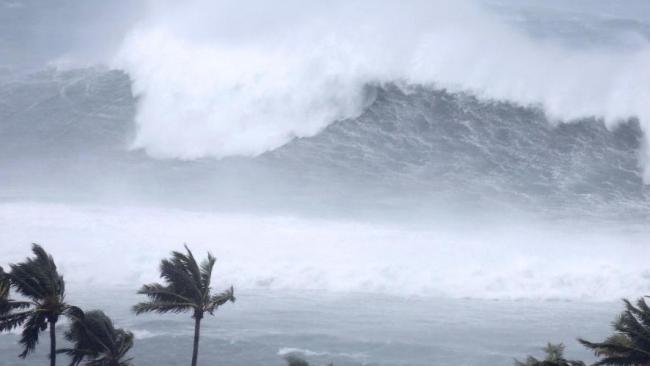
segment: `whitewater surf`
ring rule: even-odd
[[[0,266],[25,258],[33,241],[43,244],[54,256],[68,284],[69,296],[85,306],[101,307],[136,335],[138,365],[174,365],[184,362],[193,329],[185,317],[136,317],[129,311],[140,284],[158,281],[158,261],[187,242],[202,257],[207,250],[218,256],[214,283],[234,286],[241,295],[237,303],[206,323],[206,355],[222,364],[284,364],[282,356],[297,351],[316,363],[343,365],[507,364],[537,350],[548,341],[567,343],[571,355],[588,361],[594,357],[575,343],[575,337],[604,337],[623,297],[643,296],[650,291],[648,158],[650,10],[645,2],[491,1],[331,2],[193,1],[53,3],[27,0],[0,0]],[[0,335],[2,365],[40,365],[46,351],[24,361],[14,358],[16,332]]]

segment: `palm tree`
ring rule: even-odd
[[[583,339],[578,341],[588,348],[594,351],[600,359],[594,366],[605,365],[650,366],[650,308],[643,298],[639,298],[635,307],[629,300],[624,299],[625,310],[623,312],[613,324],[614,334],[607,338],[602,342],[590,342]]]
[[[160,266],[160,276],[166,284],[155,283],[142,286],[138,293],[148,296],[149,301],[140,303],[132,308],[137,315],[147,312],[168,313],[178,313],[192,311],[195,324],[193,350],[191,365],[196,366],[197,362],[200,333],[200,323],[206,312],[213,316],[217,308],[228,301],[235,302],[233,287],[219,294],[211,295],[211,282],[212,272],[216,259],[209,252],[207,259],[198,264],[189,248],[185,244],[186,254],[175,251],[171,253],[171,258],[162,260]]]
[[[546,347],[542,349],[546,354],[545,360],[539,360],[529,355],[525,362],[515,360],[515,365],[518,366],[585,366],[584,362],[580,361],[570,360],[566,360],[564,357],[565,346],[562,343],[558,344],[554,344],[548,343]]]
[[[115,328],[112,320],[101,311],[95,310],[84,313],[80,312],[73,315],[73,320],[68,331],[65,334],[65,338],[73,345],[72,348],[60,349],[56,353],[64,353],[71,357],[70,366],[77,366],[86,359],[85,365],[92,366],[131,366],[131,358],[126,359],[126,355],[133,346],[134,334],[119,328]]]
[[[33,243],[32,250],[34,254],[34,258],[27,258],[24,262],[10,265],[11,271],[3,274],[4,292],[3,298],[8,298],[8,284],[20,294],[26,301],[13,301],[9,300],[3,301],[3,311],[0,315],[0,332],[8,331],[23,325],[22,335],[19,342],[23,347],[23,352],[18,356],[24,358],[34,350],[39,340],[39,333],[49,328],[50,342],[50,366],[56,366],[56,339],[55,326],[60,316],[74,308],[64,302],[65,288],[63,278],[58,272],[53,259],[41,246]]]

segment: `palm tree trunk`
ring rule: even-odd
[[[52,321],[49,322],[50,338],[50,366],[55,366],[56,364],[56,340],[55,325],[56,323]]]
[[[197,364],[198,352],[199,347],[200,329],[200,324],[202,316],[202,314],[195,314],[195,320],[194,339],[193,350],[192,361],[191,366],[196,366]]]

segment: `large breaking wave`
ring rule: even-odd
[[[253,158],[201,159],[194,161],[157,160],[127,148],[136,134],[133,123],[138,101],[132,97],[129,77],[121,72],[98,68],[60,72],[54,70],[7,79],[0,84],[2,99],[2,138],[3,196],[13,198],[35,197],[88,200],[170,202],[202,207],[236,209],[252,207],[291,211],[310,207],[321,214],[366,213],[409,216],[413,211],[444,214],[484,211],[521,210],[555,218],[646,219],[650,200],[642,176],[638,155],[643,140],[638,119],[631,119],[610,131],[602,121],[589,118],[554,126],[541,109],[504,102],[485,101],[469,94],[421,87],[404,88],[393,84],[367,88],[374,100],[358,118],[337,121],[313,137],[296,139],[280,148]],[[312,204],[316,196],[320,204]]]
[[[610,128],[630,118],[637,118],[644,131],[650,115],[647,105],[650,81],[647,65],[650,60],[650,49],[647,39],[633,29],[617,29],[602,18],[579,17],[572,28],[588,27],[599,20],[603,33],[613,32],[619,35],[614,45],[589,42],[569,47],[553,38],[538,39],[471,1],[414,1],[406,3],[395,1],[339,1],[307,6],[289,1],[280,5],[274,3],[250,1],[244,6],[235,6],[229,2],[194,1],[175,5],[171,2],[155,2],[144,19],[129,33],[112,65],[127,71],[133,81],[134,93],[141,98],[137,117],[138,131],[134,145],[157,157],[191,159],[209,156],[256,155],[283,145],[295,137],[314,136],[333,121],[359,116],[370,101],[367,86],[395,82],[472,92],[484,99],[505,100],[523,105],[538,105],[552,123],[592,117],[603,122]]]

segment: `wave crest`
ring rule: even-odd
[[[196,0],[180,6],[167,2],[157,2],[143,21],[129,34],[113,64],[127,71],[134,81],[134,91],[140,98],[137,120],[139,131],[134,145],[157,157],[189,159],[238,155],[255,155],[279,147],[295,137],[312,136],[334,121],[358,116],[372,97],[365,86],[376,83],[399,82],[470,91],[486,99],[508,100],[520,104],[541,106],[552,121],[568,121],[589,116],[603,120],[611,127],[631,117],[638,117],[645,131],[650,117],[647,101],[650,96],[650,71],[645,67],[650,59],[650,49],[647,40],[636,41],[633,48],[619,49],[589,45],[570,48],[549,40],[541,40],[505,23],[498,17],[472,2],[418,1],[406,5],[391,0],[380,4],[362,1],[352,4],[336,1],[326,7],[284,3],[276,8],[254,1],[236,5],[227,1],[218,3]]]

